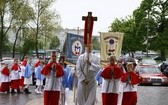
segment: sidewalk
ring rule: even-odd
[[[74,92],[72,91],[67,90],[66,92],[67,96],[67,101],[65,105],[75,105],[74,101],[73,103],[74,99]],[[30,101],[25,104],[27,105],[43,105],[43,98],[37,98],[39,99],[30,100]],[[99,86],[97,89],[97,96],[96,105],[102,105],[101,99],[102,101],[101,97],[101,93],[100,88]]]

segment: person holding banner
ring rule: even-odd
[[[52,52],[51,57],[51,61],[43,68],[41,72],[46,78],[46,83],[44,89],[44,105],[59,105],[60,90],[61,86],[61,82],[60,80],[63,75],[64,77],[64,74],[63,67],[59,64],[56,62],[56,52]]]
[[[103,76],[102,89],[102,101],[103,105],[117,105],[118,101],[119,88],[121,83],[120,80],[121,82],[121,78],[123,74],[123,73],[121,69],[116,63],[117,59],[116,61],[116,56],[112,56],[114,55],[110,56],[109,61],[110,64],[106,67],[104,69],[101,74],[102,78]]]
[[[81,54],[78,58],[76,66],[78,80],[77,97],[77,105],[95,105],[96,97],[96,90],[97,86],[96,81],[96,76],[101,67],[100,66],[100,61],[99,57],[92,53],[92,46],[91,44],[85,48],[86,50],[87,51],[83,54]]]

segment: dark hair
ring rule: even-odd
[[[59,64],[61,60],[65,61],[65,56],[63,55],[61,55],[59,59]],[[68,64],[64,63],[64,67],[66,67],[66,65]]]
[[[62,59],[65,61],[65,56],[63,55],[61,55],[59,59],[59,63]]]

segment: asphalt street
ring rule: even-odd
[[[168,87],[164,86],[139,86],[138,89],[138,104],[136,105],[168,105],[167,96],[168,98]],[[32,94],[27,95],[23,93],[24,94],[13,94],[15,95],[9,94],[0,94],[0,105],[43,105],[43,94],[36,94],[34,91],[35,87],[34,86],[30,86]],[[67,94],[67,98],[66,105],[75,105],[74,100],[74,92],[72,91],[67,90],[66,92]],[[96,105],[102,105],[101,98],[101,88],[102,87],[98,86],[97,91],[97,98]]]

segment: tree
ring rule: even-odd
[[[139,29],[139,33],[149,32],[146,35],[146,40],[149,40],[149,45],[150,43],[149,49],[155,50],[156,51],[160,51],[161,53],[161,59],[164,60],[165,60],[166,49],[168,45],[167,40],[168,40],[167,31],[168,26],[167,23],[168,17],[167,19],[168,13],[168,1],[166,0],[143,0],[140,7],[137,11],[135,15],[137,22],[136,22],[139,27],[146,27],[146,31],[145,29]]]
[[[54,34],[54,31],[59,28],[60,24],[59,15],[55,13],[57,12],[52,12],[49,10],[49,6],[51,6],[51,4],[52,4],[54,0],[34,0],[32,4],[36,4],[34,5],[33,6],[35,13],[35,17],[32,22],[35,24],[31,25],[30,25],[35,34],[35,48],[37,57],[39,57],[38,53],[38,49],[39,39],[45,39],[43,38],[50,40]]]
[[[11,16],[8,17],[9,14],[10,16],[10,11],[11,7],[9,5],[9,1],[7,0],[1,0],[0,3],[0,25],[1,23],[0,30],[0,59],[2,59],[2,54],[4,46],[4,39],[7,35],[8,32],[11,27],[12,21],[13,21],[13,17]]]
[[[111,30],[109,31],[116,32],[120,32],[124,33],[123,44],[122,50],[125,52],[130,53],[132,54],[132,57],[134,57],[134,54],[133,53],[136,51],[143,49],[143,44],[141,43],[141,39],[139,35],[138,37],[136,33],[137,29],[135,25],[135,22],[134,17],[130,16],[129,16],[127,17],[125,18],[127,19],[114,19],[116,20],[112,23],[111,28]]]
[[[23,60],[25,56],[30,52],[28,51],[31,51],[35,49],[35,45],[34,47],[35,44],[34,31],[30,30],[30,29],[26,27],[22,29],[23,31],[23,40],[24,40],[22,45],[20,47],[20,54],[22,54],[22,56],[21,60]]]
[[[14,0],[16,1],[12,1],[14,2],[10,4],[12,8],[11,10],[11,14],[13,17],[13,27],[12,27],[15,33],[15,39],[13,43],[12,51],[13,55],[13,59],[15,56],[15,51],[17,42],[19,37],[21,37],[21,34],[19,34],[26,25],[32,18],[33,16],[34,18],[34,12],[32,8],[27,4],[27,1],[21,0]],[[29,15],[30,14],[32,15]]]
[[[93,49],[96,50],[100,50],[100,42],[98,41],[98,37],[93,37],[92,41],[93,43]]]
[[[57,36],[54,36],[51,40],[50,45],[50,49],[56,49],[60,44],[60,42]]]

